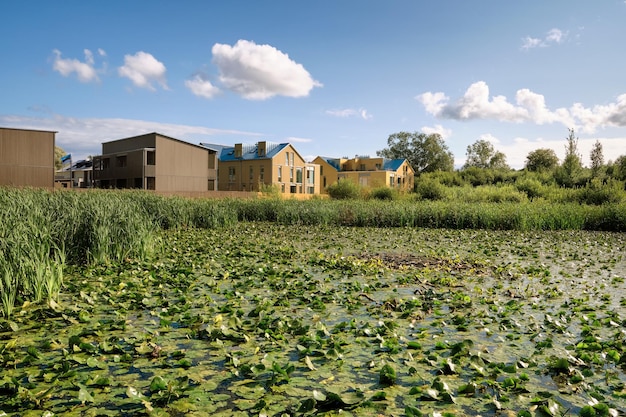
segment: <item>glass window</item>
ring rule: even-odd
[[[147,159],[146,164],[149,165],[155,165],[155,151],[148,151],[146,157],[147,155]]]
[[[280,166],[278,166],[278,182],[282,182],[282,167]]]
[[[127,156],[125,155],[121,156],[116,157],[116,166],[119,167],[126,167],[127,165]]]

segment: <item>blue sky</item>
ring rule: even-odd
[[[102,142],[155,131],[194,143],[208,142],[228,145],[261,141],[291,142],[304,157],[371,155],[386,147],[388,136],[399,131],[441,133],[460,167],[464,162],[468,145],[485,138],[506,155],[510,166],[521,169],[530,150],[552,147],[562,159],[569,127],[575,129],[584,164],[596,139],[601,142],[606,162],[626,153],[626,0],[530,0],[526,1],[466,0],[420,1],[416,0],[216,1],[49,1],[9,0],[0,2],[0,48],[3,58],[0,68],[0,126],[58,131],[56,143],[77,158],[100,153]]]

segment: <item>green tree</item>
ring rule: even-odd
[[[382,150],[377,151],[377,155],[383,157],[391,159],[407,159],[416,174],[439,171],[453,171],[454,167],[454,160],[453,155],[449,150],[442,137],[436,133],[427,135],[423,133],[418,133],[400,132],[390,135],[387,141],[388,147]]]
[[[528,154],[526,159],[525,168],[529,171],[535,172],[539,172],[552,171],[558,166],[559,160],[554,150],[545,148],[541,148],[536,150],[532,151]]]
[[[583,173],[582,160],[578,150],[578,139],[575,135],[574,129],[569,129],[569,133],[565,147],[566,152],[565,157],[561,165],[557,170],[554,177],[559,185],[566,187],[572,187],[578,185],[582,182]]]
[[[506,162],[506,157],[504,153],[495,150],[493,144],[486,140],[481,139],[468,146],[466,154],[467,158],[463,168],[466,169],[471,167],[489,169],[510,169]]]
[[[54,161],[55,169],[57,170],[61,169],[62,165],[61,158],[66,155],[66,152],[61,147],[57,146],[55,146],[54,157]]]
[[[603,150],[602,144],[597,140],[594,144],[590,153],[591,166],[592,176],[595,178],[599,176],[601,172],[604,165],[604,161]]]
[[[621,155],[612,163],[610,163],[610,171],[609,173],[612,178],[619,180],[626,180],[626,155]]]

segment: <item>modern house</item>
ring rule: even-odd
[[[212,191],[216,189],[217,174],[217,153],[205,147],[193,144],[154,132],[146,134],[102,143],[102,154],[93,158],[93,177],[96,187],[103,188],[132,188],[152,190],[164,192],[201,192]]]
[[[89,188],[93,186],[93,163],[91,159],[84,160],[80,160],[56,171],[55,176],[55,183],[62,188]]]
[[[320,171],[318,165],[306,162],[290,143],[273,143],[265,141],[260,141],[253,145],[246,145],[239,143],[232,146],[227,146],[203,143],[201,145],[216,153],[219,165],[218,176],[218,191],[259,191],[265,186],[277,186],[281,193],[286,196],[311,195],[320,193]]]
[[[50,188],[54,187],[54,174],[55,170],[54,163],[55,138],[56,132],[10,128],[0,128],[0,185],[5,186],[45,187]]]
[[[388,159],[380,157],[373,158],[366,156],[357,156],[354,158],[331,158],[318,156],[313,162],[319,165],[321,172],[322,190],[341,179],[347,179],[361,186],[369,188],[375,188],[384,186],[404,191],[409,191],[413,189],[414,177],[414,172],[406,159]]]

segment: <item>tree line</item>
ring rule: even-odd
[[[583,186],[591,181],[606,182],[610,180],[626,181],[626,155],[621,155],[613,161],[605,162],[601,143],[597,139],[593,146],[590,155],[591,166],[585,167],[582,163],[582,156],[578,149],[578,140],[573,129],[569,129],[565,145],[565,157],[561,162],[553,150],[546,148],[535,149],[527,155],[523,171],[535,172],[552,178],[557,185],[570,188]],[[387,141],[387,147],[376,152],[378,156],[393,159],[406,159],[418,175],[429,173],[454,171],[454,156],[438,133],[429,134],[414,132],[398,132],[390,135]],[[481,138],[466,148],[466,161],[460,171],[476,172],[477,170],[512,171],[507,163],[505,154],[495,149],[492,143]]]

